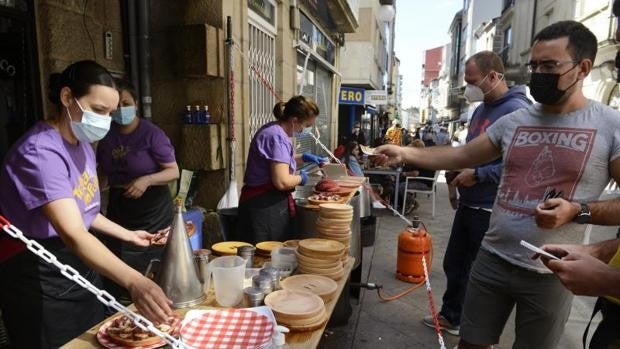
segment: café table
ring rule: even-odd
[[[313,331],[299,332],[292,332],[286,335],[286,343],[293,349],[297,348],[299,349],[316,348],[322,338],[327,322],[322,327]],[[88,330],[76,338],[67,343],[60,348],[64,349],[105,348],[97,342],[96,336],[98,329],[108,320],[119,315],[117,314],[106,319]],[[326,311],[329,317],[331,317],[337,302],[345,287],[349,275],[353,267],[355,260],[353,257],[349,257],[344,265],[345,273],[346,276],[337,281],[338,286],[337,291],[337,296],[325,304]],[[194,307],[175,310],[181,317],[191,309],[213,309],[222,308],[217,305],[213,292],[209,292],[207,299],[201,304]],[[135,311],[133,304],[130,308]]]
[[[380,167],[382,168],[370,168],[363,171],[366,176],[372,175],[395,176],[395,182],[394,192],[393,207],[395,210],[398,206],[399,188],[400,180],[400,176],[402,172],[402,167],[394,168],[388,167],[384,167],[386,168]]]

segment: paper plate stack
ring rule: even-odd
[[[283,243],[278,241],[264,241],[256,244],[256,254],[263,257],[268,258],[271,256],[271,251],[277,247],[283,246]]]
[[[317,238],[305,239],[300,241],[296,253],[299,273],[308,274],[321,275],[337,281],[345,275],[343,264],[343,258],[347,258],[346,249],[345,245],[340,242],[334,240]]]
[[[325,304],[335,298],[338,285],[335,281],[327,277],[319,275],[303,274],[297,274],[289,277],[281,281],[280,285],[283,290],[300,291],[310,292],[317,295],[322,298]]]
[[[325,308],[324,301],[318,296],[310,292],[294,290],[278,290],[267,295],[264,301],[266,306],[270,307],[274,314],[278,323],[287,327],[292,331],[311,331],[320,328],[324,325],[328,318]]]
[[[351,233],[350,227],[353,216],[353,207],[346,204],[321,204],[319,207],[319,212],[317,222],[317,230],[321,238],[334,240],[340,242],[345,245],[345,248],[348,254],[350,249]]]
[[[245,242],[233,241],[226,241],[214,244],[213,243],[212,248],[213,253],[219,256],[233,256],[237,254],[237,248],[243,246],[253,246],[250,244]]]

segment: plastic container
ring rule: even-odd
[[[225,256],[216,258],[210,263],[215,292],[215,297],[218,304],[225,307],[231,307],[240,303],[243,297],[243,285],[245,274],[246,261],[242,258],[238,256]]]
[[[205,124],[209,124],[211,121],[211,116],[207,105],[205,105],[204,108],[204,122]]]

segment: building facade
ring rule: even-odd
[[[322,140],[327,146],[335,146],[337,129],[337,93],[341,82],[339,60],[344,33],[353,32],[358,26],[357,0],[208,0],[204,1],[190,0],[81,1],[43,0],[16,0],[0,2],[1,29],[4,57],[0,57],[0,67],[11,67],[9,77],[1,82],[4,91],[9,91],[0,105],[0,154],[3,158],[10,144],[38,120],[56,111],[45,99],[49,73],[59,72],[72,62],[85,59],[95,60],[110,70],[114,76],[129,78],[138,85],[143,116],[149,117],[166,132],[175,147],[180,167],[198,171],[199,177],[198,193],[195,203],[206,208],[214,208],[226,189],[226,158],[235,157],[237,180],[241,183],[251,137],[261,124],[272,120],[271,112],[277,99],[286,100],[296,94],[304,94],[316,100],[321,112],[317,122]],[[226,24],[228,15],[232,18],[234,97],[234,128],[238,145],[235,153],[228,154],[226,142],[228,101],[227,91]],[[182,115],[187,105],[196,106],[208,105],[212,118],[212,125],[183,125]],[[315,144],[306,139],[298,139],[299,149],[319,152]]]

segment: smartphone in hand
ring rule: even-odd
[[[542,250],[542,249],[523,240],[520,240],[520,245],[544,257],[551,259],[560,260],[560,258],[546,251]]]

